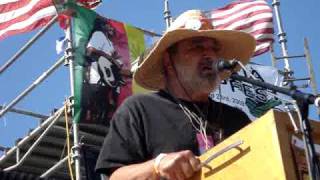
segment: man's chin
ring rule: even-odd
[[[214,71],[205,70],[205,71],[200,72],[200,76],[203,77],[214,77],[216,73],[212,72]]]
[[[207,83],[209,84],[202,84],[201,86],[197,87],[199,90],[200,91],[203,93],[208,94],[208,95],[217,88],[217,87],[216,83],[209,83],[211,84]]]
[[[206,90],[210,93],[213,91],[215,91],[218,87],[220,83],[220,80],[218,79],[214,80],[208,82]]]

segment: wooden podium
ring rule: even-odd
[[[223,153],[209,162],[207,167],[203,167],[199,173],[195,175],[192,179],[196,180],[200,179],[225,180],[245,180],[278,179],[295,180],[307,178],[307,167],[305,163],[304,152],[303,147],[299,149],[298,144],[303,142],[300,135],[294,133],[293,126],[287,113],[277,112],[272,110],[259,119],[250,124],[211,149],[200,157],[202,163],[203,162],[216,153],[237,142],[243,143]],[[313,129],[314,144],[320,144],[320,123],[315,121],[311,121],[311,125]],[[316,150],[319,154],[320,147],[319,145]],[[298,128],[300,124],[296,121]]]

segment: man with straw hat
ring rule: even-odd
[[[220,81],[228,77],[230,72],[219,72],[214,68],[219,59],[236,59],[243,64],[247,64],[255,49],[255,41],[252,36],[244,32],[227,30],[215,30],[210,20],[199,10],[189,10],[180,15],[162,37],[146,55],[134,74],[135,81],[143,87],[157,91],[153,93],[133,96],[127,99],[115,114],[111,123],[110,130],[106,138],[99,156],[96,168],[97,172],[107,174],[112,179],[158,179],[162,177],[169,179],[184,179],[189,178],[200,169],[200,162],[197,157],[223,139],[239,130],[250,122],[247,116],[241,111],[237,109],[212,100],[208,98],[209,93],[219,87]]]

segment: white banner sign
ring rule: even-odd
[[[261,87],[255,86],[245,82],[241,82],[233,79],[229,79],[223,81],[220,88],[219,88],[214,92],[210,94],[211,98],[218,102],[221,102],[230,106],[240,109],[246,113],[251,120],[255,120],[257,118],[261,116],[270,109],[273,108],[283,111],[284,109],[284,104],[283,99],[290,99],[286,96]],[[241,70],[238,74],[246,77],[250,77],[254,76],[255,79],[272,84],[278,86],[282,86],[283,76],[279,74],[278,70],[276,68],[269,66],[265,66],[253,64],[249,64],[245,66],[248,71]],[[250,72],[252,76],[248,74]]]

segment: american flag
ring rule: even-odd
[[[56,13],[55,8],[50,0],[7,0],[3,1],[0,1],[0,40],[5,38],[8,36],[20,33],[32,31],[34,29],[45,25]]]
[[[52,1],[54,0],[0,0],[0,40],[5,38],[11,35],[20,34],[18,33],[28,32],[45,25],[57,14],[56,9]],[[101,2],[101,0],[77,0],[78,5],[81,5],[88,8],[94,8],[98,6]],[[58,0],[58,2],[63,3],[68,0]]]
[[[262,0],[258,0],[254,1],[243,0],[234,2],[222,8],[216,9],[209,12],[209,16],[211,16],[213,25],[215,29],[236,30],[240,30],[249,33],[255,37],[257,43],[255,51],[254,56],[256,56],[268,51],[273,41],[273,33],[272,10],[269,6],[266,1]]]

